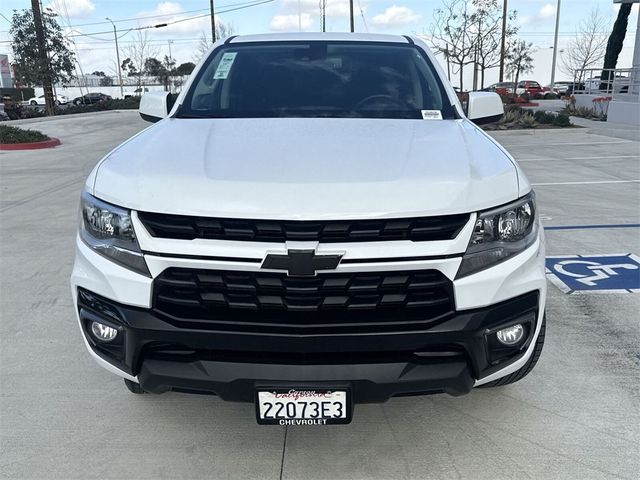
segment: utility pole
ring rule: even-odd
[[[350,11],[350,30],[353,34],[354,30],[354,7],[353,0],[351,0],[349,1]]]
[[[116,27],[114,22],[108,17],[104,18],[110,22],[111,22],[113,26],[115,43],[117,63],[118,73],[118,79],[120,88],[121,98],[124,98],[123,88],[123,84],[122,80],[120,60],[119,53],[118,40]]]
[[[212,44],[216,42],[215,18],[214,1],[214,0],[210,0],[210,8],[211,22],[212,40]]]
[[[169,68],[168,72],[169,82],[169,91],[170,93],[172,89],[171,86],[172,88],[171,82],[172,84],[172,75],[171,75],[173,68],[173,60],[171,50],[171,44],[175,41],[171,40],[167,40],[168,44],[169,52]]]
[[[556,18],[555,29],[554,42],[552,64],[551,77],[551,81],[550,85],[552,90],[555,80],[555,74],[557,57],[558,45],[559,24],[560,14],[561,0],[557,0],[557,5]]]
[[[508,11],[507,0],[503,0],[503,5],[502,27],[501,48],[500,60],[499,75],[499,82],[504,82],[504,73],[506,50],[506,32]]]
[[[54,115],[54,101],[50,65],[47,54],[45,37],[39,0],[31,0],[32,8],[32,12],[34,20],[38,50],[38,61],[40,69],[42,73],[42,80],[46,106],[47,115]]]

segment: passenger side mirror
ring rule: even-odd
[[[479,125],[482,124],[494,122],[500,119],[504,113],[504,106],[501,98],[497,93],[489,92],[471,92],[468,94],[467,113],[467,117],[475,123]]]
[[[139,113],[142,118],[143,119],[150,122],[156,122],[168,116],[170,110],[169,105],[169,92],[151,92],[143,95],[140,100]]]

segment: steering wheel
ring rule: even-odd
[[[363,99],[356,104],[355,109],[356,110],[362,109],[369,104],[385,104],[392,107],[396,107],[400,110],[405,110],[407,106],[397,99],[389,95],[385,94],[374,94],[376,95],[371,95]]]

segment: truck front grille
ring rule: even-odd
[[[287,335],[314,335],[384,333],[422,331],[447,318],[454,312],[453,290],[451,281],[438,271],[432,270],[344,273],[326,273],[311,277],[290,277],[285,274],[197,269],[169,268],[154,280],[153,307],[156,313],[177,327],[235,332]]]
[[[263,242],[314,241],[330,243],[384,241],[408,240],[413,241],[428,241],[449,240],[455,238],[469,219],[469,214],[463,214],[444,216],[395,219],[365,220],[309,221],[263,220],[212,218],[143,212],[138,212],[138,218],[153,237],[176,239],[210,239]]]

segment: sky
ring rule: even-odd
[[[178,64],[196,60],[199,40],[203,33],[210,35],[209,0],[42,0],[42,5],[55,11],[60,15],[59,22],[74,41],[77,56],[85,73],[100,70],[112,75],[116,72],[115,49],[112,26],[104,17],[110,17],[117,25],[121,60],[127,56],[127,48],[131,45],[135,32],[126,32],[131,28],[185,20],[164,27],[147,30],[159,58],[170,52]],[[320,31],[319,0],[264,0],[263,4],[242,8],[261,0],[215,0],[216,20],[230,26],[235,34],[263,33],[285,31]],[[442,5],[442,0],[354,0],[356,31],[373,33],[428,34],[433,21],[433,11]],[[526,75],[546,85],[550,79],[557,0],[508,0],[509,9],[518,11],[519,37],[534,44],[534,72]],[[579,29],[580,22],[596,8],[613,24],[618,7],[610,0],[561,0],[559,50],[563,50]],[[14,11],[30,7],[30,0],[1,0],[0,5],[0,53],[11,54],[8,20]],[[326,30],[331,31],[349,31],[349,0],[326,0]],[[625,41],[618,67],[631,67],[638,11],[637,3],[633,8]],[[497,81],[498,69],[487,72],[486,84]],[[555,80],[569,80],[568,76],[558,71]],[[469,89],[471,71],[464,84]]]

